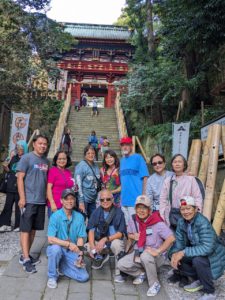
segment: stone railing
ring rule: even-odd
[[[124,137],[128,135],[123,111],[121,107],[120,96],[120,92],[117,92],[117,94],[115,104],[115,108],[117,120],[118,127],[119,133],[119,138]]]
[[[60,116],[52,139],[50,148],[48,154],[48,158],[51,159],[54,157],[55,153],[59,150],[63,134],[66,124],[68,116],[70,110],[71,98],[71,85],[70,85],[67,92],[67,96],[62,110],[60,114]]]

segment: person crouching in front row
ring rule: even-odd
[[[124,252],[124,242],[123,238],[126,233],[126,229],[125,218],[121,208],[117,207],[113,205],[114,199],[111,191],[106,189],[105,189],[100,192],[100,205],[92,214],[89,220],[87,228],[89,230],[88,234],[88,238],[89,242],[88,247],[90,251],[90,255],[93,259],[92,266],[93,269],[101,269],[104,264],[109,258],[109,248],[115,256],[115,280],[121,277],[119,269],[117,267],[117,258],[120,253]]]
[[[86,228],[83,216],[78,212],[74,210],[75,204],[75,192],[71,189],[65,189],[62,193],[61,200],[62,204],[62,208],[53,213],[49,219],[48,234],[48,241],[50,245],[47,247],[48,265],[48,279],[47,286],[50,288],[57,288],[57,282],[60,272],[70,278],[80,282],[85,282],[90,278],[83,263],[83,254],[78,247],[82,248],[84,244],[84,238],[86,238]]]
[[[199,213],[195,199],[190,196],[184,196],[180,201],[180,210],[182,218],[178,222],[176,233],[176,241],[169,253],[170,258],[171,256],[171,265],[179,272],[181,276],[192,277],[194,281],[184,286],[184,290],[191,292],[195,292],[199,290],[203,290],[203,295],[197,300],[211,300],[216,299],[215,290],[213,281],[223,275],[225,268],[225,247],[220,242],[211,224],[206,217]]]
[[[133,283],[137,285],[143,283],[147,275],[149,287],[147,292],[147,296],[155,296],[160,290],[160,284],[157,275],[157,269],[164,264],[166,259],[164,255],[175,240],[173,233],[161,218],[158,212],[152,212],[150,199],[145,195],[141,195],[136,198],[135,208],[136,214],[132,216],[128,224],[128,238],[136,242],[134,246],[134,251],[120,259],[118,263],[118,267],[122,272],[135,277]]]

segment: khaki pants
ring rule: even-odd
[[[154,257],[149,253],[145,251],[141,254],[140,258],[141,260],[141,264],[133,262],[134,256],[134,252],[131,253],[120,259],[117,266],[118,266],[119,270],[125,273],[134,277],[135,277],[139,276],[142,272],[146,273],[149,285],[150,286],[151,286],[156,282],[158,281],[157,272],[157,268],[158,268],[164,264],[165,260],[166,259],[162,256]]]
[[[120,271],[117,266],[118,262],[117,260],[117,256],[122,250],[123,252],[125,248],[124,241],[119,239],[116,239],[111,242],[111,246],[110,248],[113,253],[115,256],[115,275],[119,275],[120,273]],[[90,252],[90,247],[88,242],[86,245],[88,251]],[[96,242],[95,242],[96,244],[98,243]]]

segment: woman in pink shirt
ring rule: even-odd
[[[203,200],[201,192],[197,182],[194,176],[190,176],[185,173],[187,169],[187,162],[185,158],[180,154],[176,154],[171,160],[172,170],[175,174],[165,179],[160,196],[160,214],[162,218],[163,218],[167,225],[172,225],[170,223],[169,216],[171,208],[179,209],[180,199],[185,196],[192,196],[196,201],[196,205],[201,213],[202,209]],[[171,184],[172,185],[171,192],[170,189]]]
[[[75,182],[72,176],[71,171],[67,168],[72,165],[71,164],[71,160],[69,156],[66,152],[62,151],[58,151],[55,155],[53,159],[53,164],[52,162],[53,167],[49,170],[48,175],[47,192],[47,196],[48,214],[50,218],[51,214],[62,207],[61,200],[61,195],[63,190],[69,188],[71,188],[75,186]]]

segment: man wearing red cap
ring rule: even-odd
[[[120,170],[121,182],[121,203],[122,209],[124,213],[127,225],[132,215],[136,213],[134,208],[136,199],[139,195],[146,193],[146,185],[147,179],[149,175],[148,169],[145,161],[140,154],[132,153],[133,147],[132,142],[132,138],[128,137],[123,137],[120,141],[121,148],[123,157],[121,160]]]

